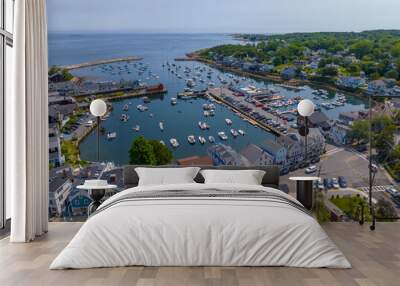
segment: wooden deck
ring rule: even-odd
[[[386,286],[399,285],[400,263],[400,223],[378,223],[376,232],[372,232],[368,229],[368,225],[360,226],[355,223],[328,223],[323,227],[354,266],[350,270],[331,269],[309,269],[278,267],[132,267],[101,269],[51,271],[47,269],[51,262],[73,236],[80,227],[82,223],[50,223],[50,229],[47,235],[30,244],[10,244],[7,238],[0,241],[0,285],[5,286],[30,285],[58,285],[85,285],[138,285],[142,286],[165,285],[169,286],[190,285],[225,285],[229,286],[240,285],[250,286],[275,285],[378,285]]]

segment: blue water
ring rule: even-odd
[[[143,100],[139,98],[113,102],[114,109],[109,119],[101,124],[110,132],[117,131],[117,139],[109,141],[103,136],[101,140],[101,160],[113,161],[118,164],[128,163],[128,153],[132,140],[141,134],[149,138],[166,141],[167,145],[171,137],[177,138],[181,146],[173,151],[175,158],[206,154],[209,142],[202,146],[198,143],[191,145],[186,141],[189,134],[205,136],[212,135],[217,139],[217,131],[225,131],[230,139],[225,143],[237,150],[242,149],[246,144],[253,143],[258,144],[266,140],[273,140],[274,136],[241,120],[225,107],[217,105],[216,116],[204,118],[202,106],[206,101],[202,99],[187,101],[180,100],[176,106],[171,106],[170,99],[185,88],[185,79],[179,79],[161,66],[167,61],[172,63],[174,58],[183,56],[189,52],[226,43],[238,43],[228,35],[215,34],[49,34],[49,65],[62,65],[127,56],[138,56],[143,57],[142,63],[148,66],[148,70],[159,76],[159,80],[149,76],[147,71],[140,76],[132,63],[128,65],[129,72],[115,73],[105,72],[99,67],[86,68],[74,71],[75,75],[88,77],[93,80],[139,80],[151,84],[161,82],[167,87],[168,93],[153,100],[148,105],[150,111],[141,113],[135,107],[139,104],[143,104]],[[82,159],[95,160],[96,156],[96,139],[95,134],[91,134],[82,143],[80,147]],[[331,118],[336,118],[340,112],[348,110],[358,110],[364,108],[364,102],[357,98],[349,97],[348,105],[325,111]],[[279,87],[275,87],[284,95],[289,98],[299,95],[312,99],[312,88],[307,86],[303,91],[297,92]],[[232,128],[245,130],[247,134],[234,139],[229,134],[229,128],[225,123],[224,118],[229,118],[233,120]],[[250,84],[262,87],[274,84],[268,82],[246,79],[241,82],[240,87]],[[204,65],[196,62],[178,62],[182,67],[179,73],[183,76],[183,65],[192,68]],[[198,121],[205,121],[211,125],[210,131],[201,131],[197,125]],[[122,113],[130,114],[130,120],[125,124],[118,119]],[[214,70],[212,81],[218,84],[217,75],[222,74],[227,77],[222,71]],[[112,65],[115,70],[125,70],[125,63],[117,63]],[[122,108],[127,102],[132,102],[128,112],[123,112]],[[131,130],[136,124],[140,125],[141,131],[136,133]],[[158,123],[162,120],[166,129],[162,132],[159,128]],[[196,89],[205,88],[208,80],[203,84],[198,85]],[[154,116],[150,117],[151,112]]]

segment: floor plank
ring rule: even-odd
[[[49,233],[30,244],[10,244],[8,238],[0,240],[0,285],[9,286],[81,285],[87,286],[96,285],[113,285],[160,286],[182,286],[186,285],[201,286],[214,286],[218,285],[237,286],[296,285],[312,286],[316,285],[393,286],[398,285],[398,273],[400,273],[400,223],[379,223],[375,232],[369,230],[368,225],[360,226],[355,223],[328,223],[323,226],[327,233],[343,252],[352,264],[353,268],[348,270],[338,269],[313,269],[278,267],[127,267],[100,269],[49,271],[48,267],[52,261],[79,229],[83,223],[50,223]]]

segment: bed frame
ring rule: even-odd
[[[262,183],[263,186],[268,187],[279,189],[279,183],[280,171],[279,167],[274,165],[268,166],[260,166],[248,167],[226,166],[196,166],[202,169],[232,170],[246,170],[253,169],[267,171],[263,178]],[[189,166],[170,165],[162,166],[154,166],[132,165],[126,165],[123,169],[123,182],[125,187],[128,188],[134,187],[138,185],[139,178],[135,170],[136,167],[163,168],[178,168],[191,167]],[[199,172],[194,180],[198,183],[204,183],[204,179]]]

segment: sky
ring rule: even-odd
[[[227,33],[276,33],[299,32],[332,31],[359,31],[377,29],[400,29],[400,0],[141,0],[47,0],[49,32],[136,32]]]

